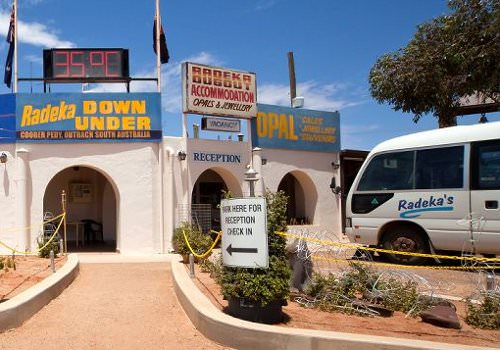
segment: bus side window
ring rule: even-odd
[[[358,186],[358,191],[396,190],[413,189],[413,163],[414,151],[403,151],[401,152],[394,152],[377,155],[369,163],[362,177]]]
[[[479,155],[479,164],[478,168],[479,174],[478,189],[500,189],[500,141],[497,141],[495,144],[481,145],[478,150]]]
[[[421,150],[417,151],[416,172],[416,189],[434,189],[463,188],[463,174],[464,146],[454,146],[452,147],[447,147]]]

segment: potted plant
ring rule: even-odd
[[[250,321],[272,324],[281,322],[283,318],[281,310],[289,296],[289,283],[291,275],[286,256],[286,238],[273,233],[287,231],[286,216],[287,196],[282,191],[275,193],[266,193],[268,229],[269,269],[255,269],[228,267],[224,266],[218,281],[223,295],[228,301],[226,312],[233,316]]]
[[[192,225],[187,222],[183,222],[180,227],[176,228],[173,235],[173,246],[175,251],[183,257],[183,260],[186,264],[189,260],[189,255],[191,252],[189,245],[192,248],[193,252],[200,255],[206,253],[210,248],[213,242],[209,234],[203,233],[200,227],[196,225]],[[198,261],[198,257],[197,259],[195,255],[195,261]],[[189,246],[186,241],[187,238]]]

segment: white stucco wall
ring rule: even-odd
[[[99,215],[99,211],[116,208],[116,219],[108,215],[103,217],[106,239],[116,233],[117,249],[124,254],[145,254],[166,252],[172,249],[171,240],[179,205],[190,205],[194,184],[203,172],[210,169],[222,177],[228,188],[236,197],[249,195],[248,183],[244,179],[244,174],[252,160],[251,143],[232,140],[189,139],[174,137],[164,137],[163,145],[154,143],[44,144],[5,144],[0,146],[0,151],[8,155],[8,162],[0,165],[0,208],[2,215],[0,222],[0,241],[20,250],[24,250],[26,236],[19,228],[23,226],[23,220],[29,225],[37,225],[42,221],[44,206],[44,195],[51,180],[63,170],[77,166],[92,169],[100,173],[108,182],[97,180],[96,189],[102,193],[104,199],[93,215]],[[341,219],[340,198],[332,193],[329,187],[333,176],[340,182],[338,171],[333,169],[331,163],[338,160],[338,153],[330,153],[264,149],[254,153],[254,160],[266,159],[266,165],[253,164],[261,179],[256,185],[256,194],[262,193],[261,189],[277,190],[280,182],[287,173],[291,173],[298,181],[303,191],[297,191],[297,208],[309,217],[312,224],[300,227],[306,231],[341,235]],[[195,152],[209,154],[224,154],[237,155],[240,162],[222,162],[194,159]],[[33,228],[28,233],[30,249],[35,249],[39,228]],[[187,159],[182,162],[177,155],[181,150],[187,153]],[[55,214],[59,213],[57,200],[52,199],[50,207],[54,207]],[[8,250],[0,246],[0,254],[9,254]],[[70,176],[66,174],[63,183],[71,182]],[[23,180],[26,184],[24,196],[21,186]],[[110,202],[112,197],[108,194],[115,194],[115,203]],[[27,213],[23,218],[23,210]]]
[[[135,254],[160,252],[161,193],[160,186],[159,145],[154,143],[111,143],[89,144],[81,143],[77,144],[17,144],[17,148],[24,148],[27,152],[27,205],[29,225],[35,225],[42,221],[43,213],[43,201],[46,188],[52,178],[61,171],[69,167],[80,166],[92,168],[104,175],[111,185],[116,197],[116,213],[117,249],[122,252]],[[15,195],[19,190],[16,185],[16,163],[20,160],[10,157],[2,176],[4,190],[0,195],[0,210],[11,214],[0,226],[15,228],[20,226],[19,221],[14,213],[18,200]],[[14,243],[20,248],[23,244],[22,237],[14,238],[0,231],[0,240]],[[32,229],[30,233],[30,248],[34,249],[36,244],[37,229]],[[11,146],[11,152],[14,152],[15,146]]]
[[[301,185],[304,191],[304,201],[305,211],[312,221],[312,225],[302,226],[309,231],[327,232],[341,238],[341,217],[340,198],[338,195],[334,195],[329,187],[333,176],[337,178],[337,184],[340,184],[340,176],[338,170],[333,170],[331,163],[338,160],[338,153],[313,152],[269,149],[263,149],[260,156],[268,161],[262,166],[263,186],[271,191],[277,191],[279,185],[284,176],[288,173],[294,175]]]

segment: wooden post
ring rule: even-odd
[[[66,193],[63,189],[61,198],[62,200],[62,210],[64,215],[63,216],[63,230],[64,248],[64,253],[67,254],[67,240],[66,221]]]
[[[293,106],[293,100],[295,99],[296,95],[296,79],[295,74],[294,59],[293,52],[288,52],[288,64],[289,70],[290,90],[290,101],[292,108]]]

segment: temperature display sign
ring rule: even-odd
[[[130,81],[129,70],[128,50],[118,48],[114,49],[110,48],[99,49],[85,48],[69,48],[67,49],[52,49],[44,50],[44,80],[49,81],[87,82],[104,81]]]

